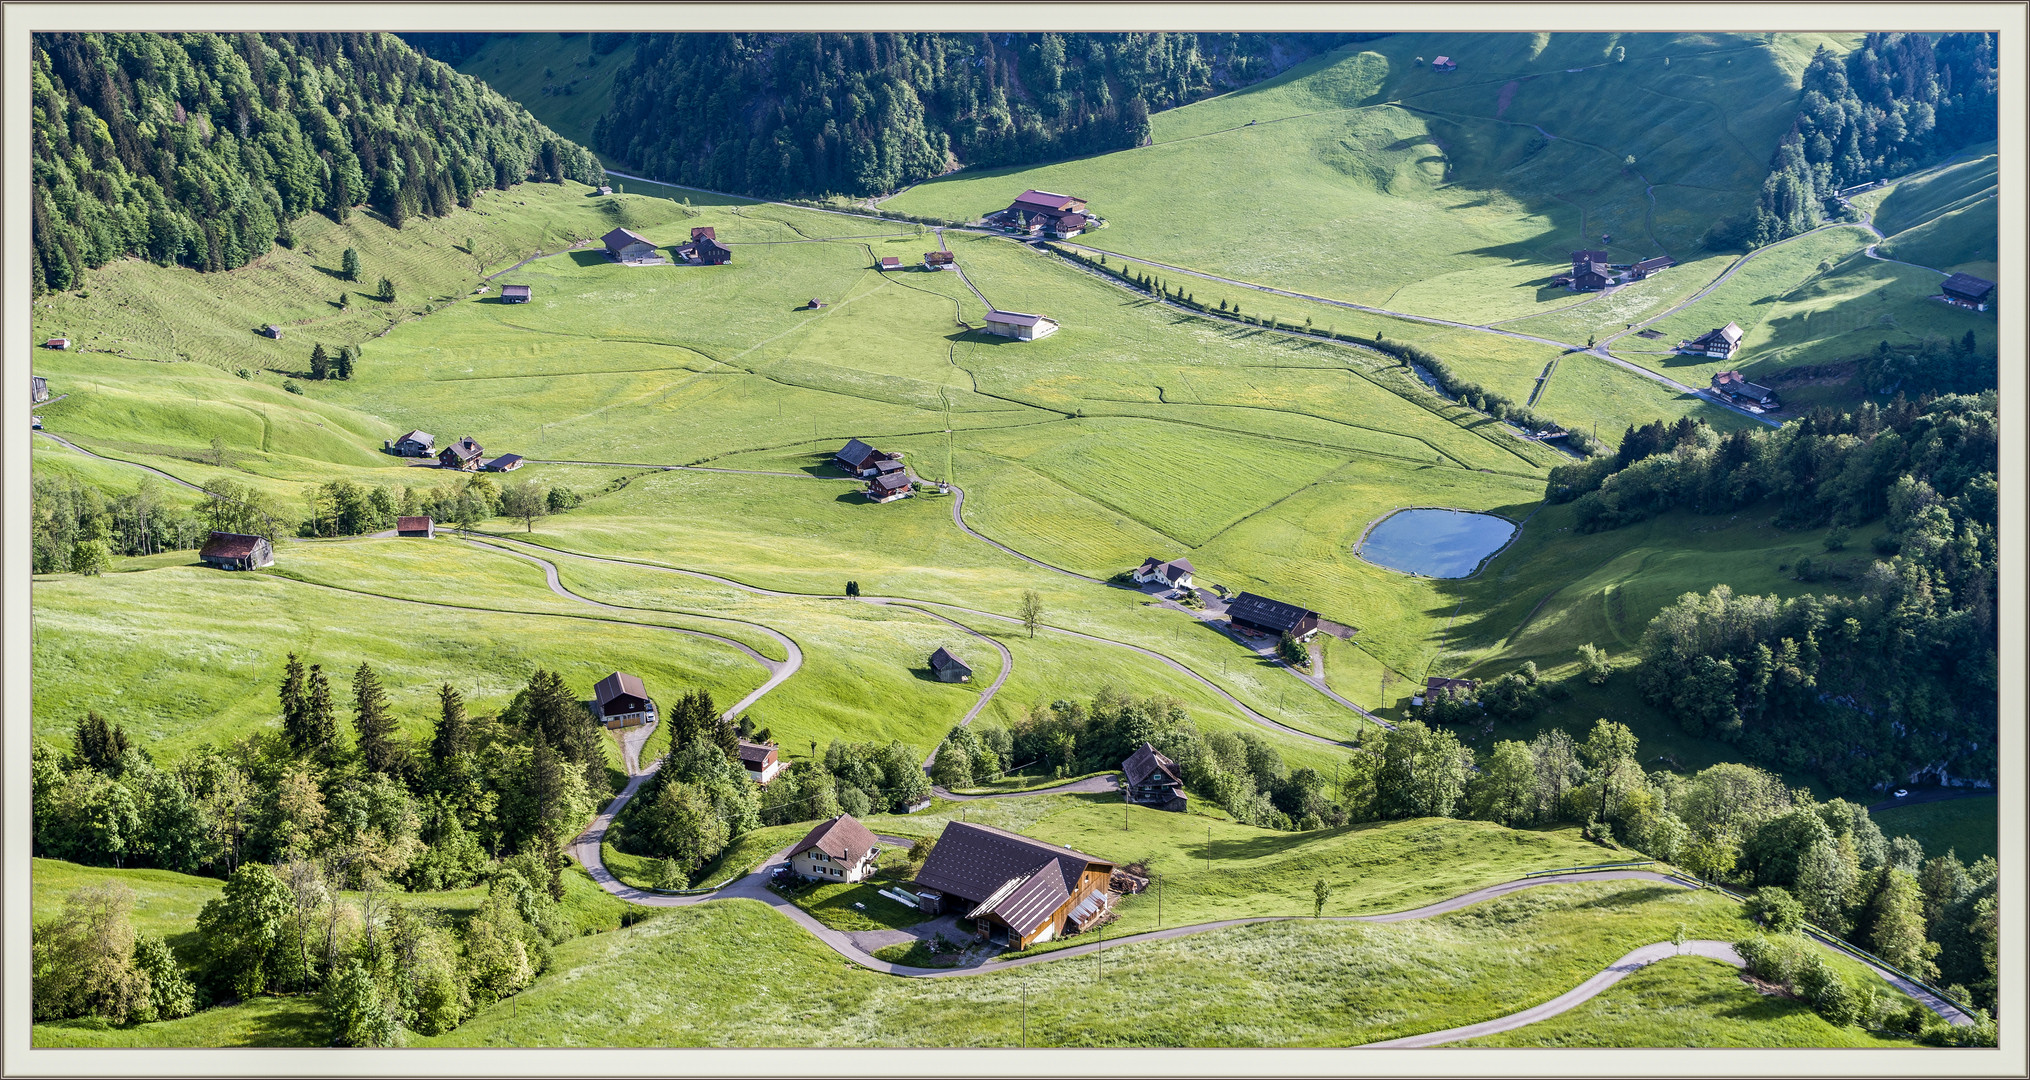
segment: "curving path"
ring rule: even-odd
[[[966,493],[957,485],[945,485],[955,494],[951,512],[954,522],[965,534],[1023,561],[1052,572],[1094,584],[1106,584],[1100,579],[1077,573],[1032,557],[976,531],[966,523],[961,513]]]
[[[135,467],[188,489],[199,491],[204,490],[201,486],[182,479],[157,468],[139,463],[97,454],[46,430],[35,429],[34,433],[90,458]]]
[[[1111,772],[1101,775],[1088,777],[1051,787],[1027,791],[991,794],[960,794],[939,786],[933,786],[932,790],[941,799],[958,802],[1071,794],[1104,793],[1118,792],[1121,788]]]

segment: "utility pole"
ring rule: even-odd
[[[1029,989],[1028,984],[1029,979],[1025,978],[1022,990],[1022,1046],[1026,1049],[1027,1041],[1027,1006]]]
[[[1098,981],[1103,984],[1104,980],[1104,943],[1105,921],[1099,925],[1100,938],[1099,947],[1096,953],[1098,960]]]
[[[1157,894],[1157,927],[1161,929],[1162,915],[1161,911],[1163,884],[1162,879],[1159,875],[1156,880]]]
[[[1208,823],[1208,839],[1206,851],[1206,864],[1207,872],[1210,873],[1210,856],[1212,848],[1212,826]]]

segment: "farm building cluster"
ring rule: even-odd
[[[587,704],[593,718],[608,730],[619,730],[655,724],[659,720],[658,707],[640,678],[630,673],[614,671],[595,684],[592,700]],[[736,753],[749,779],[765,786],[778,776],[783,767],[774,742],[759,742],[741,738],[736,741]]]
[[[632,266],[669,265],[671,260],[662,256],[653,242],[626,228],[615,228],[601,238],[609,257],[622,264]],[[689,241],[672,249],[676,262],[686,265],[721,265],[731,261],[733,256],[730,247],[718,241],[714,227],[693,227]]]
[[[834,455],[834,462],[844,471],[867,482],[866,495],[872,501],[883,504],[913,494],[912,480],[899,452],[881,451],[855,437]]]
[[[973,922],[976,936],[1006,948],[1023,949],[1095,926],[1114,906],[1112,887],[1116,868],[1112,862],[997,828],[961,821],[948,823],[914,879],[912,898],[917,909],[934,916],[949,911]]]
[[[384,444],[384,452],[403,457],[437,458],[440,467],[464,471],[510,472],[520,468],[525,461],[520,455],[509,453],[489,459],[485,457],[483,447],[471,436],[464,436],[440,451],[435,449],[434,435],[417,429]]]
[[[1646,279],[1675,264],[1674,258],[1664,256],[1623,264],[1610,263],[1607,252],[1595,250],[1571,252],[1572,272],[1552,277],[1552,283],[1576,291],[1595,291],[1617,285]]]
[[[1711,377],[1711,387],[1714,392],[1751,412],[1760,413],[1780,410],[1782,406],[1779,395],[1770,388],[1746,381],[1739,371],[1718,372]]]
[[[1036,236],[1048,235],[1059,238],[1074,237],[1094,226],[1096,219],[1087,212],[1087,201],[1078,197],[1030,189],[1023,192],[1006,208],[988,215],[984,220],[988,225],[1002,228],[1017,235]]]

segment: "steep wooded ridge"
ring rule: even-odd
[[[1827,215],[1838,221],[1839,209],[1826,202],[1844,186],[1897,176],[1939,161],[1970,145],[1996,139],[1998,129],[1995,36],[1991,34],[1943,34],[1870,33],[1860,49],[1841,56],[1821,46],[1803,74],[1797,119],[1775,153],[1753,220],[1745,223],[1756,246],[1817,228]]]
[[[1309,56],[1370,34],[1045,34],[644,34],[632,64],[615,83],[615,103],[594,128],[593,143],[602,152],[675,182],[765,196],[873,195],[941,174],[955,162],[971,166],[1013,165],[1133,147],[1148,137],[1147,115],[1266,78]]]
[[[32,78],[32,275],[36,294],[75,287],[85,270],[127,255],[209,271],[235,268],[294,238],[289,220],[316,210],[342,221],[362,201],[396,228],[410,216],[443,216],[483,186],[503,188],[530,178],[598,183],[604,173],[594,156],[539,124],[526,109],[387,34],[62,34],[35,36]]]

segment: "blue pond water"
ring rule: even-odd
[[[1355,554],[1369,562],[1400,571],[1437,578],[1456,578],[1471,575],[1485,559],[1503,547],[1518,529],[1514,523],[1494,515],[1447,509],[1408,509],[1393,514],[1371,529]]]

